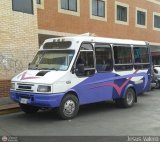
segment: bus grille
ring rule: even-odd
[[[31,88],[35,85],[31,84],[24,84],[18,83],[17,85],[17,89],[15,90],[19,91],[32,92],[33,92],[33,88]]]

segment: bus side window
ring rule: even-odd
[[[91,51],[92,52],[88,51],[86,52],[84,51],[82,52],[80,52],[80,54],[77,60],[76,65],[80,64],[84,64],[84,67],[87,68],[94,68],[94,63],[93,52]]]
[[[83,44],[82,44],[80,52],[76,62],[76,75],[79,76],[89,76],[94,74],[95,73],[94,60],[93,48],[91,44],[87,43]],[[78,70],[80,67],[81,69],[78,72]],[[81,71],[84,70],[84,72]],[[84,69],[81,68],[83,67]]]
[[[136,46],[138,47],[135,46],[134,49],[134,68],[137,69],[144,69],[148,68],[149,64],[149,49],[144,46],[139,46],[141,47]]]
[[[112,55],[111,51],[111,47],[109,45],[105,44],[101,44],[97,43],[99,44],[95,44],[95,48],[96,62],[96,69],[98,72],[102,72],[111,71],[113,67],[112,56],[110,55]]]
[[[131,46],[127,45],[113,45],[114,54],[114,58],[115,62],[114,68],[116,71],[120,71],[131,70],[133,69],[133,65],[132,56]]]

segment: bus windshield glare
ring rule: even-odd
[[[29,69],[38,70],[58,70],[63,71],[67,70],[74,55],[75,51],[73,50],[42,50],[44,51],[39,51],[32,62],[31,64],[30,62]]]

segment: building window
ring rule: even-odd
[[[38,0],[36,1],[37,3],[37,8],[44,9],[44,0]]]
[[[77,11],[77,0],[61,0],[61,8],[67,10],[73,11]]]
[[[12,0],[12,7],[13,11],[17,11],[30,14],[33,14],[33,0]]]
[[[147,10],[136,7],[136,27],[145,28],[147,28]]]
[[[121,24],[128,25],[128,20],[129,22],[128,18],[129,20],[128,16],[129,18],[129,6],[126,4],[120,2],[116,2],[115,7],[115,19],[116,23]]]
[[[154,15],[154,27],[156,28],[160,28],[160,16],[156,15]]]
[[[137,24],[141,25],[145,25],[145,19],[146,15],[145,17],[145,12],[139,11],[138,9],[137,14]]]
[[[41,4],[41,0],[37,0],[37,4]]]
[[[127,22],[127,7],[122,7],[124,6],[117,5],[117,20]]]
[[[96,20],[103,21],[107,21],[107,0],[90,0],[90,5],[89,3],[90,7],[90,18]]]
[[[160,13],[154,12],[153,13],[153,30],[160,31]]]
[[[61,13],[69,15],[78,16],[80,16],[80,0],[58,0],[58,12]]]
[[[105,17],[105,2],[102,0],[92,0],[92,15],[96,16]]]

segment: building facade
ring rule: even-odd
[[[37,18],[37,12],[36,1],[28,0],[1,0],[0,3],[0,97],[3,96],[8,96],[10,86],[10,82],[11,78],[23,70],[27,68],[28,63],[33,59],[33,55],[34,55],[38,48],[38,38],[37,31],[38,33]]]
[[[41,8],[38,8],[38,24],[39,44],[41,45],[44,39],[50,37],[72,35],[76,34],[80,34],[88,32],[96,34],[98,36],[128,39],[142,40],[147,41],[150,43],[153,56],[153,61],[154,59],[155,64],[160,64],[160,52],[159,54],[160,48],[160,0],[71,0],[41,0]]]
[[[142,40],[147,41],[150,43],[153,56],[153,60],[155,64],[160,64],[160,0],[1,0],[0,3],[0,68],[0,96],[7,96],[9,92],[10,81],[13,76],[26,69],[28,64],[32,60],[34,55],[37,51],[39,47],[46,38],[63,36],[67,36],[81,34],[88,32],[93,33],[98,36],[116,38],[129,39]]]

